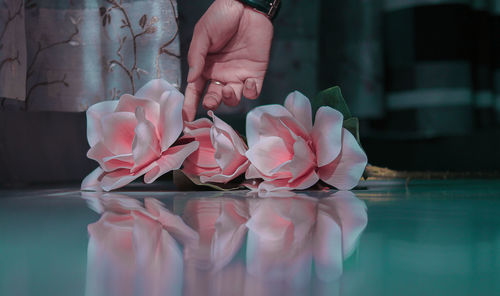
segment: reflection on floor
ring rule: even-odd
[[[139,186],[112,193],[83,192],[70,188],[0,191],[0,295],[328,295],[494,295],[500,292],[500,193],[500,181],[413,181],[405,187],[405,182],[396,180],[387,182],[365,182],[354,192],[308,191],[264,197],[253,196],[246,191],[226,192],[177,192]]]

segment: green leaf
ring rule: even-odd
[[[343,121],[343,127],[353,134],[359,144],[360,144],[359,129],[359,121],[357,117],[352,117]]]
[[[240,183],[202,183],[197,175],[196,176],[184,173],[182,170],[177,170],[173,172],[173,180],[175,185],[181,190],[189,191],[188,190],[196,191],[200,190],[200,186],[205,187],[205,189],[210,190],[209,187],[213,190],[224,191],[236,190],[246,188]]]
[[[343,114],[345,120],[351,118],[352,116],[348,107],[342,95],[340,87],[336,86],[335,87],[329,88],[320,92],[312,101],[312,106],[313,114],[315,114],[318,109],[322,106],[328,106],[333,108],[337,110]]]

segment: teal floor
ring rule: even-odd
[[[500,295],[500,181],[485,180],[415,181],[408,182],[394,180],[364,182],[354,192],[306,191],[295,194],[262,198],[250,195],[247,191],[225,192],[183,192],[161,191],[161,185],[153,188],[137,186],[108,194],[83,193],[74,188],[51,188],[27,190],[0,190],[0,295]]]

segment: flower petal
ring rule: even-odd
[[[184,96],[180,93],[176,91],[167,92],[162,95],[160,101],[160,115],[158,127],[158,131],[160,136],[161,144],[161,151],[163,152],[167,150],[177,139],[181,133],[183,128],[182,109],[184,101]]]
[[[313,251],[314,261],[316,268],[316,274],[318,278],[324,281],[329,281],[338,279],[342,275],[343,269],[342,242],[342,231],[340,226],[336,220],[334,220],[329,212],[321,211],[325,207],[320,204],[316,220],[316,224],[313,236]]]
[[[167,81],[162,79],[153,79],[148,82],[141,88],[136,92],[135,96],[140,98],[144,98],[152,100],[159,102],[162,95],[166,92],[175,92],[179,93],[179,91]]]
[[[201,128],[185,132],[185,136],[181,137],[183,138],[187,137],[187,138],[191,137],[195,139],[194,140],[199,142],[199,148],[188,157],[188,160],[192,163],[202,168],[219,168],[219,167],[215,159],[215,149],[212,145],[209,128]]]
[[[98,167],[83,179],[81,186],[81,190],[87,190],[100,191],[101,189],[100,185],[102,177],[102,176],[104,172],[101,167]]]
[[[204,176],[209,177],[221,173],[221,169],[217,166],[213,167],[208,167],[200,166],[196,163],[192,161],[191,160],[191,156],[196,153],[198,152],[196,150],[190,157],[186,158],[184,162],[183,163],[183,172],[184,172],[190,175],[199,176]]]
[[[160,145],[158,140],[156,136],[155,128],[151,122],[145,118],[145,114],[144,107],[138,106],[135,113],[138,123],[135,129],[135,136],[133,142],[132,148],[132,152],[134,157],[134,165],[131,169],[132,174],[136,171],[155,160],[160,156]]]
[[[303,190],[308,188],[312,186],[318,182],[319,178],[314,169],[310,169],[307,173],[304,174],[299,178],[290,183],[290,179],[280,179],[269,181],[264,181],[259,184],[258,191],[269,192],[288,190]]]
[[[125,168],[129,168],[133,165],[131,162],[123,161],[118,157],[113,154],[105,145],[99,142],[97,144],[90,148],[87,154],[87,158],[97,161],[101,167],[104,171],[109,172],[113,171],[117,169]]]
[[[191,122],[184,122],[184,133],[188,134],[190,132],[199,129],[206,128],[210,129],[212,127],[213,123],[207,118],[201,118]]]
[[[342,149],[337,159],[336,159],[329,164],[320,168],[318,174],[323,181],[335,187],[340,190],[349,190],[357,185],[363,173],[367,163],[367,157],[365,153],[359,145],[354,137],[350,132],[343,128],[342,139]]]
[[[321,204],[327,205],[326,209],[334,209],[335,212],[330,214],[333,219],[336,219],[342,230],[342,255],[344,259],[350,256],[356,248],[358,240],[366,227],[368,221],[367,212],[367,207],[364,201],[359,199],[350,191],[338,191],[330,197],[321,200]],[[324,207],[320,204],[319,211],[324,211]]]
[[[140,106],[144,109],[146,119],[152,122],[155,127],[158,123],[160,106],[158,102],[145,98],[140,98],[127,94],[122,95],[116,108],[115,112],[128,112],[135,113],[136,108]]]
[[[215,115],[212,111],[209,111],[208,114],[211,117],[213,121],[213,128],[212,130],[216,131],[219,133],[226,133],[229,138],[238,152],[239,154],[244,155],[247,150],[248,150],[247,146],[243,140],[237,133],[234,129],[225,122],[216,116]]]
[[[102,134],[102,126],[101,121],[102,117],[113,112],[116,108],[118,104],[118,101],[104,101],[95,104],[89,107],[86,113],[87,123],[87,136],[88,142],[91,147],[95,145],[103,139]]]
[[[250,164],[248,160],[244,162],[232,173],[230,174],[217,174],[209,177],[202,175],[200,177],[200,181],[204,183],[208,182],[225,183],[226,183],[232,180],[242,174],[246,171]]]
[[[137,123],[134,113],[124,112],[117,112],[106,115],[102,119],[103,138],[102,142],[114,155],[123,154],[127,154],[131,152],[134,135],[134,131]]]
[[[289,152],[282,138],[276,137],[266,137],[261,139],[256,143],[246,152],[246,156],[255,167],[261,172],[267,175],[271,175],[273,170],[284,163],[291,160],[293,156]]]
[[[268,114],[275,117],[292,117],[291,113],[284,107],[280,105],[276,105],[268,105],[257,107],[252,110],[247,114],[246,123],[246,134],[248,146],[251,147],[257,143],[260,137],[259,132],[263,129],[269,129],[262,124],[261,118],[263,114]]]
[[[135,173],[131,173],[129,169],[120,169],[104,174],[101,184],[101,188],[106,191],[113,190],[124,186],[128,184],[134,180],[152,169],[156,166],[156,163],[152,163],[146,167]]]
[[[302,125],[306,130],[309,134],[312,130],[312,116],[311,105],[309,99],[304,95],[298,91],[294,91],[288,95],[286,99],[284,104],[287,110],[294,116],[296,120],[302,124]]]
[[[144,204],[147,211],[156,218],[159,223],[176,239],[182,243],[185,247],[189,247],[193,244],[197,243],[199,239],[198,233],[187,225],[178,215],[175,215],[165,208],[163,204],[159,200],[152,198],[144,198]]]
[[[162,156],[156,161],[156,166],[145,174],[144,180],[146,183],[150,183],[154,182],[157,178],[166,173],[172,170],[179,169],[186,158],[198,148],[199,144],[196,140],[192,142],[184,145],[175,146],[168,149],[167,151],[163,152]]]
[[[314,155],[309,146],[301,137],[295,137],[296,141],[293,146],[294,154],[292,159],[289,164],[289,169],[293,177],[288,181],[291,183],[298,179],[306,173],[315,167],[315,159]]]
[[[338,111],[330,107],[323,106],[319,108],[316,114],[315,122],[312,134],[312,139],[316,150],[317,164],[319,168],[330,163],[339,155],[341,148],[343,115]]]
[[[263,177],[262,173],[258,171],[256,167],[252,164],[250,162],[250,164],[246,172],[245,173],[245,179],[249,180],[250,179],[256,179],[263,178]]]

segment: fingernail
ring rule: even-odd
[[[249,80],[251,79],[245,81],[245,86],[246,88],[251,90],[255,88],[255,81],[253,80]]]

